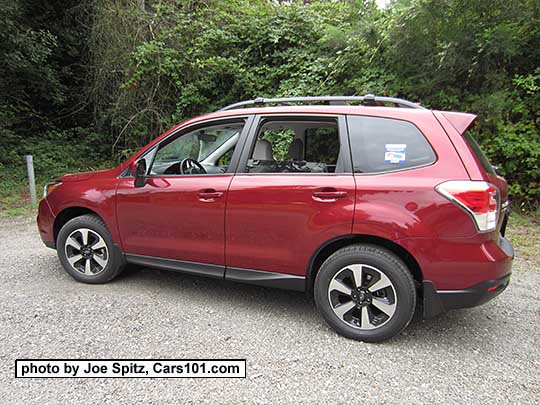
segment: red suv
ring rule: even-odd
[[[513,246],[503,237],[508,215],[507,184],[495,171],[467,130],[476,118],[472,114],[432,111],[406,100],[368,95],[360,97],[314,97],[252,100],[234,104],[217,112],[191,119],[164,133],[117,168],[99,172],[68,174],[47,185],[39,208],[38,227],[45,245],[56,249],[63,267],[73,278],[86,283],[110,282],[129,263],[266,286],[312,292],[319,311],[332,328],[346,337],[367,341],[382,341],[400,332],[411,321],[417,301],[422,303],[425,318],[447,310],[480,305],[502,292],[510,281]]]

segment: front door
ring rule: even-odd
[[[346,125],[343,116],[318,115],[305,117],[267,115],[257,117],[239,163],[238,174],[233,178],[229,190],[226,218],[226,237],[227,271],[258,270],[289,274],[304,277],[311,257],[318,247],[336,237],[350,234],[352,230],[355,190]]]
[[[142,257],[148,263],[159,258],[196,264],[201,263],[215,265],[217,273],[225,264],[225,224],[224,219],[228,188],[234,171],[230,163],[238,159],[240,151],[236,149],[245,135],[247,118],[208,123],[180,131],[168,137],[142,157],[147,160],[148,176],[145,186],[136,188],[132,177],[122,179],[117,190],[117,218],[124,251],[129,259],[135,257],[140,261]],[[158,259],[162,265],[171,266],[172,261]]]

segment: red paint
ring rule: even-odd
[[[285,174],[247,175],[235,175],[230,187],[226,215],[226,236],[227,266],[278,272],[304,276],[310,259],[317,248],[330,239],[351,233],[354,207],[355,183],[352,175],[307,175]],[[342,198],[322,199],[313,194],[323,191],[346,193]]]
[[[163,257],[188,261],[224,265],[225,263],[225,196],[233,175],[218,175],[214,176],[186,176],[150,178],[145,186],[140,188],[133,187],[133,178],[120,179],[117,194],[117,220],[119,231],[122,236],[122,247],[125,252],[141,255]],[[209,190],[213,193],[222,193],[222,197],[208,195]]]
[[[442,112],[441,114],[445,117],[460,134],[463,134],[467,129],[474,121],[477,117],[475,115],[471,114],[456,112]]]
[[[502,202],[506,201],[507,185],[503,178],[486,173],[461,136],[462,129],[469,125],[475,117],[468,115],[452,115],[429,111],[394,108],[337,106],[307,106],[263,108],[218,112],[186,121],[159,137],[117,168],[106,171],[65,176],[60,179],[63,183],[40,203],[38,222],[43,241],[54,242],[53,223],[63,210],[73,207],[81,207],[94,211],[105,221],[115,242],[127,253],[301,275],[306,275],[312,255],[328,241],[353,235],[367,235],[390,240],[410,253],[419,265],[425,280],[432,280],[437,289],[463,289],[485,280],[502,277],[511,271],[511,259],[499,246],[500,235],[498,230],[486,233],[478,233],[472,220],[464,210],[437,193],[434,187],[447,180],[485,180],[497,186],[501,193]],[[210,119],[262,113],[267,114],[349,114],[402,119],[414,123],[424,134],[437,154],[437,162],[425,167],[385,174],[305,174],[236,174],[179,177],[167,176],[151,178],[143,188],[134,188],[133,178],[120,178],[122,171],[135,162],[146,150],[177,129]]]

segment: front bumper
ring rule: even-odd
[[[423,288],[424,318],[430,318],[452,309],[467,308],[481,305],[491,300],[503,292],[509,284],[511,273],[501,278],[493,280],[488,280],[463,290],[436,290],[432,282],[425,280],[423,283]]]
[[[37,223],[40,236],[45,245],[48,247],[55,249],[54,224],[55,217],[49,204],[46,198],[45,198],[40,201],[38,210]]]

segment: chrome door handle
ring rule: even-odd
[[[347,196],[347,192],[341,191],[315,191],[317,192],[313,192],[313,196],[316,198],[324,200],[332,200],[341,198],[345,198]]]
[[[215,199],[223,197],[224,192],[220,192],[213,190],[203,190],[199,192],[199,198],[205,200]]]

